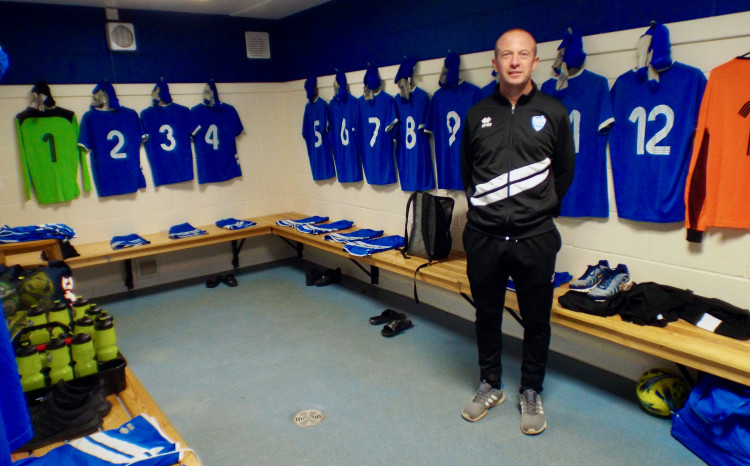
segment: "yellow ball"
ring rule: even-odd
[[[639,401],[642,407],[649,413],[662,417],[670,417],[671,414],[683,407],[689,395],[690,389],[687,383],[679,376],[662,369],[650,369],[641,375],[637,383],[636,390]]]

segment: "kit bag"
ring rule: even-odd
[[[447,257],[451,251],[452,239],[450,228],[455,201],[451,198],[432,195],[426,192],[416,191],[409,198],[406,207],[405,234],[404,232],[405,246],[401,251],[404,258],[414,256],[427,259],[428,263],[422,264],[415,270],[414,281],[414,300],[419,303],[416,285],[416,276],[421,268],[431,265],[432,261]]]
[[[671,435],[709,465],[750,465],[750,387],[705,373],[691,392],[685,405],[673,415]]]
[[[413,256],[420,257],[431,261],[447,257],[451,250],[452,240],[450,228],[454,206],[454,199],[447,197],[435,196],[426,192],[418,191],[411,194],[406,206],[405,239],[405,247],[401,250],[404,257]]]

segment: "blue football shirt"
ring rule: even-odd
[[[398,95],[394,97],[398,113],[397,150],[396,158],[401,189],[405,191],[431,190],[435,188],[435,178],[430,147],[429,138],[424,131],[429,111],[430,101],[429,94],[417,86],[407,100]]]
[[[237,151],[235,138],[241,134],[244,128],[235,108],[223,102],[215,106],[199,104],[190,109],[193,130],[192,135],[196,158],[196,163],[199,184],[225,181],[242,175],[241,168],[237,156]]]
[[[363,168],[367,182],[372,185],[384,185],[391,184],[396,182],[394,155],[393,129],[398,121],[395,103],[393,97],[384,91],[380,91],[370,100],[365,100],[364,96],[359,98],[360,106],[360,117],[358,129],[362,163]]]
[[[550,79],[543,83],[541,91],[560,99],[568,110],[573,133],[576,156],[574,179],[562,202],[561,216],[574,217],[594,217],[605,218],[609,216],[606,164],[606,153],[607,135],[614,121],[608,82],[605,77],[584,69],[568,78],[568,88],[556,92],[557,79]]]
[[[132,109],[122,106],[113,110],[90,109],[82,117],[78,142],[90,153],[90,164],[99,197],[132,193],[146,186],[140,163],[140,148],[142,140],[142,134],[138,114]]]
[[[336,172],[339,182],[357,182],[362,181],[363,177],[356,131],[359,119],[359,101],[348,93],[344,99],[334,98],[329,102],[329,122],[330,126],[329,139],[333,153]]]
[[[189,108],[175,103],[171,103],[165,106],[151,106],[141,111],[140,118],[142,129],[147,138],[144,144],[149,162],[151,167],[154,184],[156,186],[193,180],[193,165],[190,134],[192,129]]]
[[[328,114],[328,106],[322,98],[318,97],[313,103],[306,103],[303,118],[302,135],[306,143],[313,180],[325,180],[335,176],[335,171],[328,134],[329,129]]]
[[[457,87],[444,87],[437,90],[433,95],[429,115],[427,120],[426,131],[433,133],[438,187],[442,189],[464,190],[461,178],[460,157],[463,126],[467,111],[480,100],[480,88],[463,80]]]
[[[660,73],[658,87],[651,87],[647,79],[642,81],[632,69],[618,77],[611,91],[615,122],[609,136],[610,153],[617,210],[619,217],[632,220],[658,223],[683,222],[685,214],[684,193],[692,149],[692,136],[696,127],[700,104],[707,80],[699,69],[676,62],[671,67]]]

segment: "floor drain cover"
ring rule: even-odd
[[[323,414],[319,411],[315,410],[303,410],[294,416],[293,421],[295,424],[301,427],[305,427],[314,426],[320,423],[324,418]]]

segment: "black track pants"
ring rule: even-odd
[[[532,388],[538,392],[542,391],[550,343],[550,316],[554,286],[553,281],[556,256],[561,246],[561,237],[556,229],[531,238],[520,240],[503,240],[490,237],[466,228],[464,232],[463,241],[467,257],[467,273],[476,310],[476,330],[481,378],[494,386],[500,386],[502,378],[502,321],[507,281],[510,275],[514,281],[524,330],[523,351],[521,371],[521,390]]]

